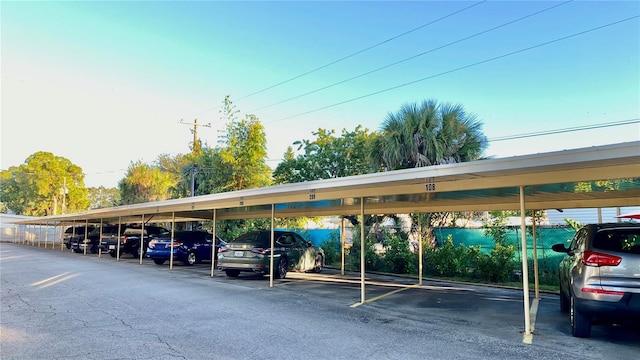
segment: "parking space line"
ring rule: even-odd
[[[530,334],[525,334],[524,333],[522,342],[526,344],[532,344],[533,340],[533,335],[535,331],[535,324],[537,313],[539,303],[539,299],[535,298],[532,303],[530,310],[530,323],[531,321],[530,328]]]
[[[66,272],[61,274],[39,281],[31,284],[31,286],[37,287],[40,289],[46,288],[68,280],[73,278],[77,276],[79,276],[79,274],[73,274],[69,275],[68,276],[69,272]]]
[[[413,288],[419,287],[421,285],[419,284],[415,284],[403,288],[397,289],[387,293],[368,299],[365,300],[365,303],[368,303],[376,301],[391,295]],[[355,303],[349,307],[354,308],[364,304],[361,302],[357,302],[359,303]]]

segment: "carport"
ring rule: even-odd
[[[271,218],[271,227],[273,231],[276,218],[311,216],[336,216],[359,215],[361,220],[368,214],[419,213],[426,212],[514,210],[521,211],[522,259],[527,259],[527,246],[525,216],[525,210],[640,206],[640,141],[553,152],[393,171],[341,178],[282,185],[224,193],[92,210],[80,213],[45,217],[17,222],[26,225],[61,225],[82,222],[88,223],[166,221],[220,220],[243,218]],[[527,262],[523,261],[522,268],[523,280],[525,336],[532,334],[531,309]],[[364,258],[365,230],[361,225],[361,267],[360,271],[361,305],[366,302]],[[534,262],[536,298],[532,306],[538,304],[537,263]],[[422,260],[420,255],[418,283],[422,285]],[[215,272],[212,263],[211,276]],[[273,275],[269,284],[273,287]]]

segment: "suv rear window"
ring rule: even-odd
[[[250,232],[244,234],[232,241],[232,243],[249,244],[259,247],[266,247],[270,242],[270,232]]]
[[[84,235],[85,229],[85,225],[81,225],[83,226],[76,226],[74,232],[74,227],[70,227],[65,230],[65,234],[70,235],[74,234],[75,232],[75,235]],[[86,226],[86,228],[89,232],[90,234],[95,228],[95,226],[91,225]]]
[[[636,254],[640,254],[640,227],[638,228],[628,228],[620,229],[622,228],[606,229],[598,231],[594,239],[593,247],[598,249],[611,251]]]

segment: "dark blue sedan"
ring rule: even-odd
[[[197,230],[198,231],[175,231],[173,242],[173,257],[174,261],[180,261],[187,265],[191,265],[205,261],[211,261],[213,235],[209,232]],[[171,258],[171,233],[169,232],[151,240],[148,246],[147,253],[147,257],[151,258],[155,264],[161,265]],[[222,239],[216,236],[215,257],[217,258],[218,249],[226,244]]]

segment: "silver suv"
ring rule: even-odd
[[[640,223],[604,223],[586,225],[577,231],[568,248],[563,244],[553,245],[552,250],[568,254],[559,264],[560,296],[560,309],[565,312],[569,311],[572,336],[580,337],[590,337],[592,321],[596,318],[607,320],[617,320],[640,319]]]

